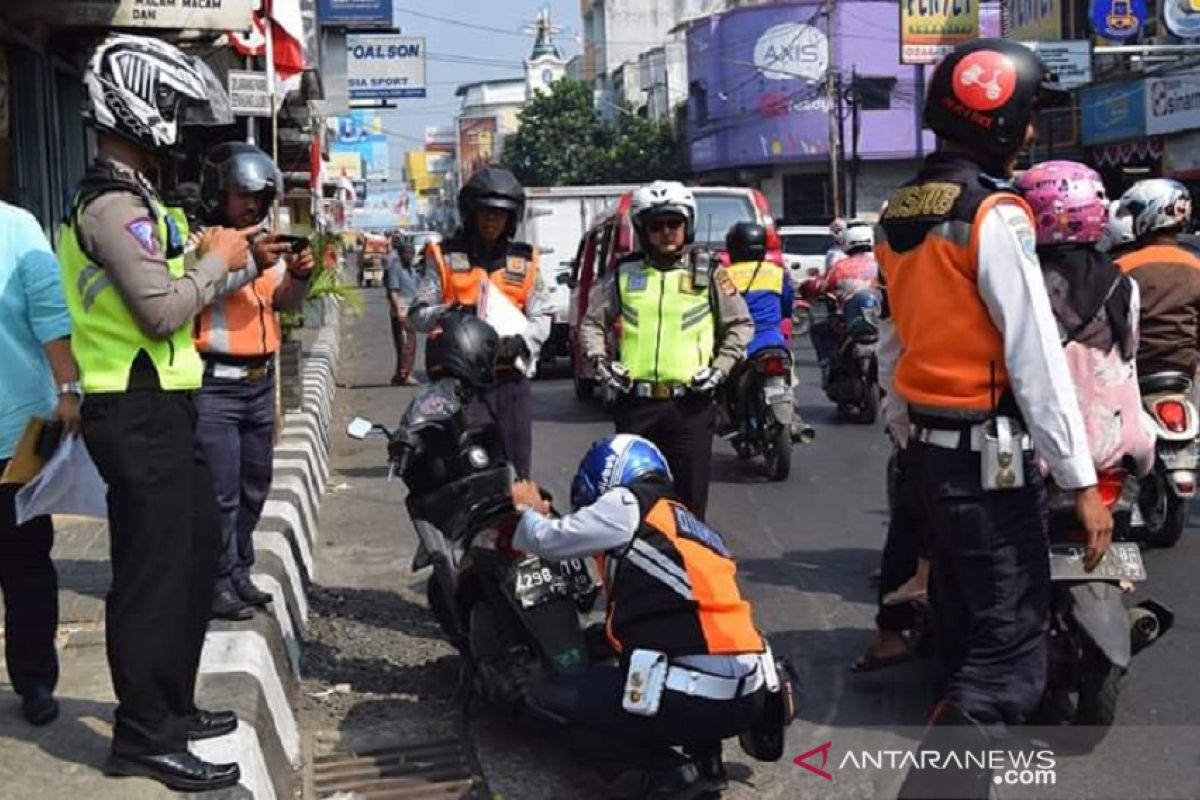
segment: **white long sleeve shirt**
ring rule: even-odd
[[[1096,477],[1083,422],[1036,253],[1036,240],[1032,224],[1026,212],[1017,203],[1001,202],[983,217],[979,234],[977,285],[992,320],[1003,336],[1006,364],[1013,394],[1028,426],[1037,455],[1047,464],[1057,485],[1068,490],[1095,485]],[[903,352],[903,344],[890,320],[882,326],[879,351],[881,384],[896,401],[887,403],[885,421],[895,435],[902,429],[907,437],[908,421],[906,402],[899,402],[894,383],[895,366]]]

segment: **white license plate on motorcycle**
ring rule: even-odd
[[[770,379],[764,384],[763,389],[764,399],[767,405],[772,405],[778,402],[782,402],[790,398],[791,389],[783,378],[776,378]]]
[[[1139,547],[1136,543],[1112,543],[1100,563],[1093,572],[1086,572],[1083,562],[1087,547],[1080,545],[1052,545],[1050,549],[1051,580],[1120,580],[1141,581],[1147,578]]]
[[[518,563],[513,569],[513,591],[522,608],[526,609],[538,606],[557,598],[570,594],[571,588],[558,566],[535,557],[530,557]]]
[[[577,595],[585,595],[595,587],[595,579],[585,560],[581,559],[571,559],[557,563],[561,577],[568,585],[573,593]]]

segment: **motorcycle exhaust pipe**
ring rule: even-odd
[[[1155,601],[1149,600],[1127,610],[1130,622],[1132,653],[1135,655],[1163,636],[1173,626],[1174,614],[1170,610]]]
[[[816,432],[814,427],[802,422],[797,434],[797,443],[804,445],[810,445],[816,440]]]

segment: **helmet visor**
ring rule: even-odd
[[[273,162],[267,157],[257,154],[239,154],[230,158],[222,170],[222,189],[226,191],[241,191],[257,193],[267,190],[279,191],[281,182],[278,170]]]
[[[189,97],[182,98],[179,111],[179,121],[184,125],[211,126],[221,126],[234,124],[235,119],[230,100],[226,91],[210,67],[198,58],[188,57],[193,66],[204,82],[206,98],[202,100]]]

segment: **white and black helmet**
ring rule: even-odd
[[[1133,217],[1127,213],[1121,214],[1120,199],[1110,202],[1108,220],[1104,231],[1096,246],[1099,251],[1111,254],[1119,252],[1136,241],[1133,229]]]
[[[201,124],[230,124],[233,120],[229,98],[207,65],[170,44],[151,37],[113,34],[95,49],[84,77],[89,98],[88,119],[98,128],[116,133],[153,150],[170,148],[179,141],[179,127],[182,122]]]
[[[861,220],[851,220],[842,233],[842,247],[848,253],[860,252],[873,249],[875,242],[874,232],[872,226]]]
[[[1190,223],[1192,214],[1192,200],[1187,188],[1178,181],[1167,178],[1154,178],[1137,182],[1119,198],[1115,216],[1129,216],[1132,220],[1133,235],[1139,241],[1156,232],[1184,231]]]
[[[631,214],[634,224],[640,235],[644,235],[645,223],[655,217],[665,215],[677,215],[685,218],[687,242],[694,240],[696,211],[696,203],[692,191],[678,181],[657,181],[634,191],[631,206]]]

